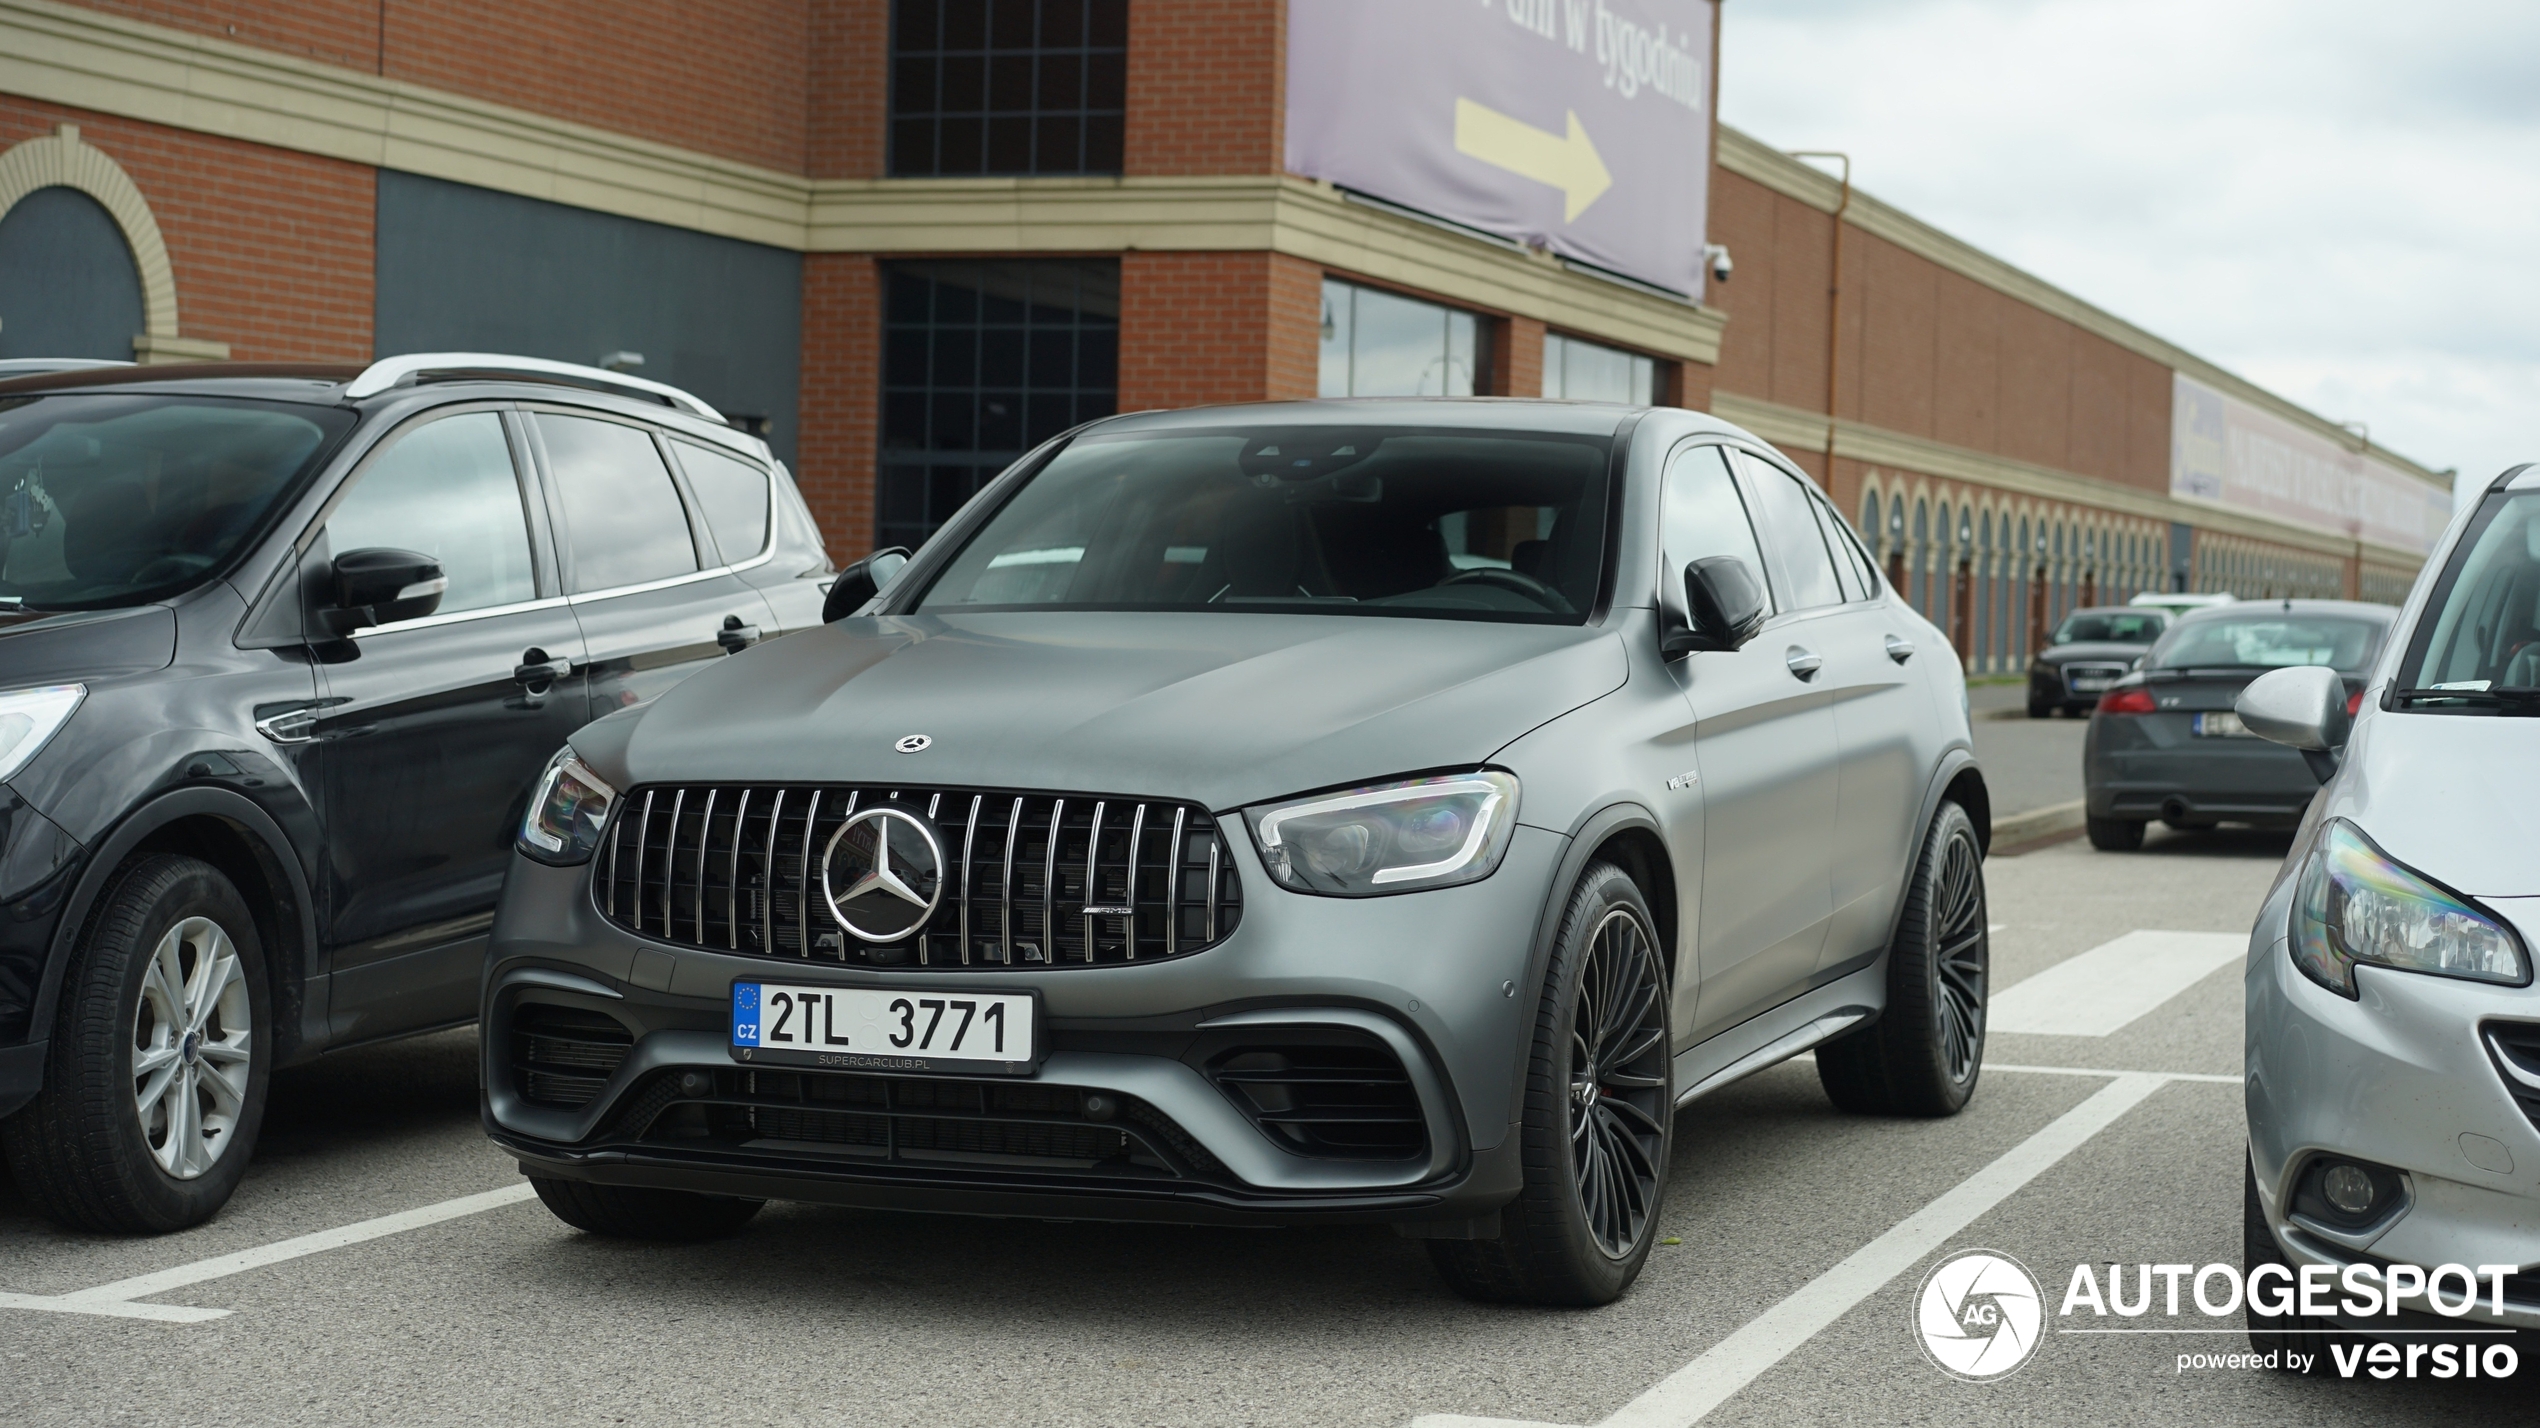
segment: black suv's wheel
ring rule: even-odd
[[[1955,1114],[1972,1097],[1980,1073],[1984,1046],[1989,965],[1989,934],[1981,851],[1970,817],[1954,802],[1941,803],[1906,890],[1905,906],[1889,956],[1888,1001],[1883,1015],[1869,1027],[1821,1045],[1815,1055],[1822,1086],[1838,1107],[1855,1113],[1936,1116]]]
[[[2060,705],[2055,701],[2031,695],[2027,702],[2027,716],[2032,719],[2050,718],[2060,712]]]
[[[2088,817],[2085,822],[2088,840],[2094,848],[2104,851],[2132,851],[2141,848],[2145,837],[2146,821]]]
[[[2270,1314],[2262,1311],[2254,1294],[2246,1302],[2248,1341],[2257,1353],[2278,1355],[2274,1366],[2280,1370],[2307,1373],[2327,1373],[2329,1346],[2337,1337],[2333,1321],[2294,1313]],[[2270,1285],[2269,1301],[2280,1302],[2282,1289],[2298,1282],[2298,1273],[2288,1264],[2266,1220],[2255,1181],[2254,1168],[2244,1160],[2244,1280],[2263,1264],[2284,1266],[2288,1276]]]
[[[261,1122],[271,1057],[267,989],[255,924],[237,889],[216,868],[190,857],[154,855],[124,870],[107,892],[66,973],[41,1094],[0,1127],[0,1137],[19,1188],[43,1213],[72,1226],[108,1232],[164,1232],[199,1224],[219,1211],[243,1176]]]
[[[531,1183],[539,1198],[558,1219],[587,1232],[610,1237],[664,1241],[700,1241],[720,1237],[738,1230],[760,1211],[765,1201],[660,1189],[599,1185],[532,1176]]]
[[[1433,1261],[1452,1287],[1472,1297],[1560,1305],[1600,1305],[1617,1299],[1638,1275],[1656,1235],[1672,1140],[1670,991],[1649,905],[1627,874],[1609,863],[1591,864],[1568,903],[1537,1007],[1523,1109],[1524,1190],[1501,1213],[1501,1235],[1495,1240],[1428,1242]]]

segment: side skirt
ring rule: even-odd
[[[1674,1103],[1679,1108],[1704,1095],[1791,1058],[1876,1016],[1884,1008],[1886,963],[1883,956],[1853,972],[1799,996],[1676,1055],[1673,1065],[1674,1083],[1681,1088]]]

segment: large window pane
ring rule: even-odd
[[[1473,314],[1378,290],[1326,279],[1324,288],[1318,393],[1324,397],[1367,396],[1473,395],[1479,388],[1484,355],[1478,320]]]
[[[563,501],[578,592],[604,590],[689,573],[700,568],[683,505],[649,433],[636,427],[595,419],[542,413],[537,416],[552,473]]]
[[[878,544],[915,546],[923,542],[987,480],[1035,445],[1082,421],[1115,411],[1118,328],[1118,266],[1110,260],[1039,262],[917,262],[887,267],[883,444],[877,517]]]
[[[733,563],[750,559],[766,548],[770,502],[769,473],[753,462],[689,441],[675,441],[678,458],[724,561]]]
[[[1779,469],[1740,452],[1737,459],[1744,466],[1761,508],[1765,538],[1774,555],[1778,602],[1783,609],[1802,609],[1842,603],[1844,596],[1813,509],[1812,498],[1800,482]]]
[[[1685,567],[1698,560],[1723,555],[1739,558],[1759,581],[1767,580],[1752,523],[1719,446],[1698,446],[1679,454],[1668,471],[1661,515],[1661,541],[1664,566],[1663,579],[1680,583]]]
[[[328,542],[333,555],[376,546],[417,551],[437,559],[449,583],[437,612],[450,613],[528,601],[535,598],[530,546],[520,490],[500,417],[491,412],[473,412],[428,422],[395,437],[389,449],[370,464],[327,521]]]
[[[1545,339],[1542,395],[1553,398],[1618,402],[1637,405],[1649,404],[1655,400],[1656,365],[1653,358],[1549,332]]]
[[[1126,0],[897,0],[892,25],[890,172],[896,176],[926,177],[995,174],[1119,173],[1125,97]]]

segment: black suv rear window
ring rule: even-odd
[[[202,582],[223,566],[262,525],[277,501],[320,462],[357,420],[354,412],[333,408],[196,396],[61,394],[0,400],[0,600],[35,609],[105,609],[166,598]]]

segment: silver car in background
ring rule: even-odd
[[[1604,1303],[1624,1292],[1655,1238],[1678,1106],[1811,1047],[1831,1098],[1852,1111],[1942,1116],[1967,1103],[1982,1063],[1988,950],[1982,860],[1989,824],[1958,665],[1939,633],[1896,596],[1812,482],[1751,435],[1696,413],[1595,404],[1436,400],[1276,404],[1116,417],[1069,435],[1005,472],[884,584],[879,555],[842,574],[827,627],[739,657],[577,733],[534,798],[493,938],[484,993],[486,1124],[561,1219],[595,1233],[685,1238],[737,1228],[768,1197],[996,1215],[1252,1224],[1393,1222],[1465,1293],[1549,1303]]]
[[[2240,695],[2236,711],[2251,731],[2297,749],[2327,783],[2310,805],[2251,938],[2246,978],[2247,1252],[2250,1265],[2325,1266],[2394,1293],[2396,1307],[2368,1316],[2252,1313],[2257,1346],[2318,1350],[2323,1335],[2453,1330],[2431,1344],[2448,1358],[2463,1328],[2540,1325],[2540,989],[2533,986],[2532,942],[2540,931],[2540,471],[2540,467],[2508,470],[2454,525],[2401,614],[2350,720],[2348,687],[2330,667],[2287,668],[2260,676]],[[2414,1271],[2460,1265],[2429,1293]]]

